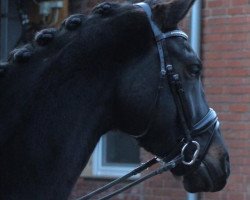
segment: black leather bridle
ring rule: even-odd
[[[161,163],[161,167],[154,171],[136,180],[106,196],[99,199],[100,200],[106,200],[128,189],[133,186],[146,180],[154,176],[175,168],[178,165],[188,166],[190,171],[193,171],[199,167],[208,150],[214,135],[215,130],[219,128],[219,122],[215,111],[210,108],[206,115],[198,122],[194,125],[191,124],[187,114],[188,114],[186,99],[179,74],[176,73],[166,54],[163,49],[163,41],[172,37],[181,37],[187,40],[188,36],[181,30],[174,30],[163,34],[152,19],[152,14],[151,9],[147,3],[139,3],[134,5],[141,7],[146,13],[154,35],[158,51],[160,63],[160,82],[153,107],[153,111],[158,103],[160,93],[163,87],[163,82],[167,80],[172,93],[183,129],[183,137],[170,154],[163,158],[159,158],[155,157],[124,176],[115,180],[112,182],[92,192],[87,195],[77,199],[78,200],[85,200],[90,199],[98,194],[107,190],[117,184],[141,172],[151,166],[157,163]],[[204,133],[208,133],[206,143],[201,149],[200,143],[192,139],[204,134]],[[152,120],[149,120],[147,127],[143,133],[134,137],[138,140],[142,140],[146,136],[151,125]],[[190,154],[190,148],[191,152],[191,157]]]
[[[210,108],[205,116],[198,122],[194,125],[191,124],[189,113],[188,106],[181,80],[179,74],[175,72],[174,66],[171,63],[167,50],[166,49],[164,54],[163,42],[169,38],[176,37],[180,37],[186,39],[187,41],[188,37],[183,31],[179,30],[175,30],[164,33],[161,31],[152,19],[152,14],[150,6],[146,3],[142,2],[137,4],[136,5],[142,8],[147,15],[149,21],[152,29],[157,46],[158,53],[160,62],[160,81],[157,94],[156,93],[155,104],[151,113],[151,118],[153,115],[159,100],[160,93],[163,87],[163,83],[167,80],[172,93],[177,110],[180,121],[183,131],[183,136],[180,143],[175,148],[172,153],[163,160],[168,161],[171,159],[171,155],[176,155],[176,150],[177,152],[181,149],[181,153],[183,157],[182,163],[185,165],[193,165],[197,160],[198,157],[203,158],[209,147],[216,129],[218,130],[219,124],[216,112],[211,108]],[[201,152],[200,144],[192,139],[205,132],[208,132],[209,129],[211,133],[207,141],[207,145],[203,149]],[[152,122],[152,118],[150,119],[146,129],[143,133],[134,137],[139,140],[144,138],[147,134]],[[193,146],[195,150],[192,150],[193,154],[192,158],[189,160],[185,160],[185,153],[189,146]]]

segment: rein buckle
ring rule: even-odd
[[[192,159],[190,161],[186,161],[185,158],[185,156],[184,155],[187,148],[190,143],[190,142],[186,143],[183,147],[181,153],[182,157],[183,155],[183,159],[182,163],[185,165],[188,165],[189,166],[193,164],[196,160],[199,154],[200,150],[200,144],[196,141],[192,140],[194,141],[191,141],[191,143],[195,145],[196,149],[193,154]]]

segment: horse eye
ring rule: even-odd
[[[201,71],[201,66],[199,65],[192,65],[188,66],[188,72],[192,77],[196,77],[196,76],[200,75]]]

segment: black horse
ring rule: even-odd
[[[1,66],[7,68],[0,80],[0,200],[66,200],[79,175],[83,169],[100,137],[109,130],[120,130],[138,138],[139,144],[153,154],[162,157],[169,155],[181,141],[184,130],[182,118],[168,80],[164,78],[156,105],[155,100],[159,86],[160,68],[159,56],[153,33],[145,13],[140,7],[130,4],[104,3],[94,8],[90,16],[76,15],[67,19],[59,30],[49,29],[40,32],[34,42],[14,51],[8,63]],[[228,154],[218,128],[209,128],[194,136],[204,150],[202,161],[194,168],[186,166],[182,164],[172,171],[175,175],[183,175],[183,181],[185,189],[190,192],[213,191],[221,190],[225,186],[229,171],[229,165]],[[200,79],[202,68],[201,62],[183,37],[172,37],[162,41],[164,51],[170,59],[175,71],[179,74],[183,86],[186,108],[191,126],[195,126],[209,111]],[[164,2],[148,1],[153,13],[153,19],[164,33],[177,28],[177,24],[186,14],[195,0],[177,0]],[[213,131],[213,137],[208,136]]]

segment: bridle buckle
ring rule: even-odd
[[[194,141],[189,142],[184,145],[182,149],[181,154],[183,157],[183,161],[181,162],[185,165],[189,165],[187,166],[193,165],[196,160],[199,154],[200,150],[200,144],[196,141],[192,140]],[[196,149],[193,154],[192,159],[190,161],[186,161],[185,158],[185,156],[184,155],[186,150],[190,144],[190,143],[194,144],[196,148]]]

